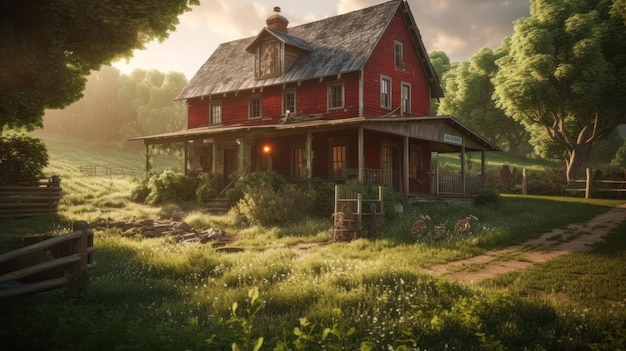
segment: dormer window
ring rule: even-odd
[[[272,39],[260,42],[257,48],[256,59],[256,69],[255,74],[256,78],[264,78],[277,76],[282,74],[283,61],[282,48],[281,42],[277,40]]]

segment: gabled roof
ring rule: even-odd
[[[422,63],[429,78],[433,97],[443,96],[436,76],[428,58],[412,15],[405,1],[393,0],[379,5],[313,22],[289,28],[287,34],[264,28],[258,36],[229,42],[221,44],[201,67],[176,99],[178,100],[226,93],[318,78],[361,70],[396,12],[400,8],[413,38],[415,47],[426,60]],[[289,70],[280,76],[255,80],[254,68],[255,62],[254,55],[247,51],[261,35],[265,35],[264,30],[285,43],[306,50]]]
[[[312,51],[314,48],[305,41],[287,34],[280,31],[266,28],[264,28],[260,32],[255,39],[246,49],[247,52],[252,53],[256,52],[254,50],[259,41],[263,38],[265,33],[270,35],[286,44],[290,46],[296,47],[306,51]]]

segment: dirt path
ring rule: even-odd
[[[593,218],[585,223],[572,224],[565,228],[559,228],[528,241],[521,245],[500,250],[490,251],[478,256],[434,266],[428,267],[426,271],[452,279],[471,282],[493,277],[507,272],[525,269],[536,263],[540,263],[571,252],[578,252],[590,250],[593,244],[599,241],[613,229],[626,220],[626,204],[622,204]]]

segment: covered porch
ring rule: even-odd
[[[391,186],[398,191],[411,197],[453,196],[470,196],[478,194],[484,185],[485,163],[485,152],[500,150],[451,117],[378,118],[370,119],[358,117],[338,120],[311,120],[282,124],[257,126],[205,127],[158,135],[135,138],[144,142],[146,149],[146,171],[150,168],[150,146],[157,144],[180,143],[184,144],[185,172],[192,175],[207,172],[218,174],[225,188],[237,175],[264,170],[272,170],[294,181],[307,181],[320,180],[342,183],[349,179],[358,179],[362,184]],[[456,153],[459,159],[459,171],[440,171],[437,162],[437,154]],[[480,173],[469,172],[466,166],[466,158],[469,153],[480,153]]]

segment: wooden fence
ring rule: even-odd
[[[58,204],[61,197],[60,177],[56,176],[52,176],[51,178],[42,180],[36,185],[32,186],[21,185],[9,186],[0,186],[0,217],[16,217],[31,216],[56,212],[58,209]]]
[[[88,229],[87,222],[79,221],[74,224],[73,232],[51,238],[11,251],[0,256],[0,299],[26,294],[56,289],[76,284],[87,277],[84,274],[87,269],[95,267],[95,262],[93,258],[93,231]],[[30,238],[40,240],[43,238]]]
[[[79,169],[81,173],[85,173],[91,176],[110,175],[142,175],[143,171],[136,169],[125,168],[117,167],[99,166],[87,165],[80,165]]]
[[[575,192],[585,192],[585,199],[590,199],[594,194],[605,193],[626,193],[626,181],[618,180],[594,180],[592,176],[592,170],[588,167],[586,170],[586,180],[570,180],[565,191],[570,193]]]
[[[334,217],[334,224],[333,241],[349,241],[360,237],[373,238],[375,234],[384,224],[383,193],[382,186],[378,186],[378,197],[375,199],[363,199],[362,194],[356,192],[344,185],[335,185],[335,195],[334,204],[335,208]],[[367,217],[369,221],[365,220]]]

